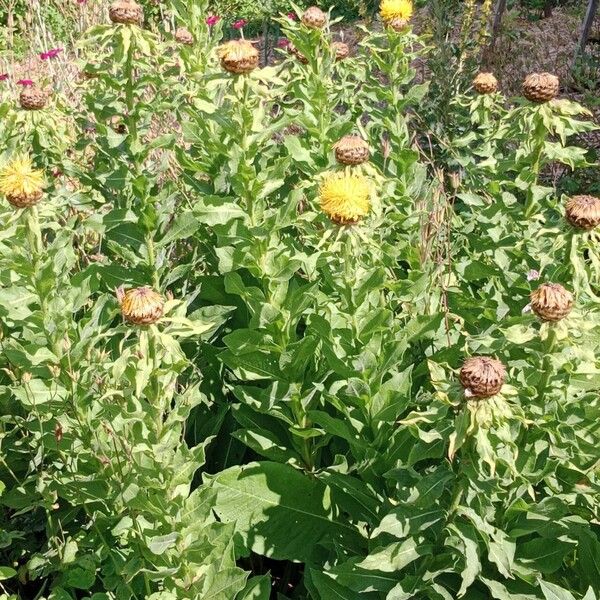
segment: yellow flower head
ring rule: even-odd
[[[322,183],[319,191],[320,203],[321,208],[334,222],[342,224],[351,224],[357,222],[369,213],[371,203],[370,200],[372,189],[370,180],[362,175],[343,173],[334,173],[326,177]]]
[[[412,0],[382,0],[380,6],[380,14],[383,21],[388,24],[396,20],[408,21],[411,17],[413,13],[413,5]]]
[[[44,186],[43,171],[34,169],[30,158],[23,155],[18,155],[0,169],[0,192],[6,196],[10,203],[17,207],[22,208],[36,204],[41,198]]]

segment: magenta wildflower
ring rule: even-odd
[[[206,24],[210,27],[214,26],[215,25],[220,21],[221,17],[217,15],[212,15],[206,18]]]
[[[281,49],[285,49],[289,47],[290,45],[290,41],[286,38],[280,38],[277,43],[277,47]]]
[[[26,86],[31,86],[35,83],[32,80],[28,79],[21,79],[17,81],[18,86],[19,85]]]
[[[84,4],[88,1],[86,0],[77,0],[77,3],[80,4]]]
[[[297,19],[297,15],[293,12],[288,12],[287,15],[288,19],[293,20],[291,21],[296,21]]]
[[[232,28],[237,29],[241,29],[245,26],[246,26],[248,22],[244,19],[239,19],[241,20],[238,20],[232,24]]]
[[[0,81],[4,81],[8,79],[9,78],[9,74],[7,73],[2,73],[4,74],[0,74]]]
[[[43,60],[52,59],[57,57],[59,53],[63,51],[63,49],[61,48],[53,48],[46,52],[40,54],[40,58]]]

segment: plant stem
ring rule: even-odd
[[[137,143],[137,125],[134,113],[135,108],[134,87],[134,70],[133,63],[135,46],[132,40],[129,46],[125,67],[126,81],[126,86],[125,91],[126,97],[127,119],[129,134],[131,136],[132,144]]]
[[[154,288],[158,291],[160,288],[160,282],[157,269],[156,268],[156,258],[154,242],[152,234],[150,232],[146,234],[146,244],[148,261],[148,265],[152,273],[152,280]]]
[[[541,400],[548,386],[549,379],[552,372],[552,354],[556,344],[557,339],[556,328],[556,324],[549,324],[548,336],[545,342],[544,355],[542,363],[542,375],[538,389],[538,398]]]
[[[39,214],[37,206],[32,206],[24,211],[23,216],[24,216],[26,232],[30,251],[33,270],[31,281],[39,300],[43,323],[44,332],[50,347],[55,355],[60,358],[62,353],[59,343],[46,327],[48,320],[48,305],[45,292],[39,281],[41,260],[43,253],[43,242],[39,218]]]

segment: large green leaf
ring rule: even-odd
[[[357,549],[363,544],[362,538],[355,528],[334,515],[329,499],[329,491],[323,483],[302,473],[287,465],[270,462],[257,462],[242,466],[237,466],[207,478],[217,492],[215,511],[222,522],[236,522],[236,529],[242,537],[246,552],[251,551],[280,560],[290,560],[307,561],[315,545],[322,541],[330,544],[334,542]]]

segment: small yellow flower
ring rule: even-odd
[[[43,193],[44,184],[43,171],[34,169],[30,158],[23,155],[18,155],[2,168],[0,170],[0,193],[4,194],[9,202],[14,206],[18,208],[25,208],[37,204],[41,198]]]
[[[413,5],[412,0],[382,0],[380,7],[380,14],[383,21],[387,24],[389,24],[396,20],[407,21],[410,19],[413,13]]]
[[[117,291],[117,298],[120,304],[122,316],[128,322],[138,325],[147,325],[155,323],[163,316],[165,302],[163,297],[158,293],[148,286],[130,289],[125,292],[121,287]]]
[[[342,173],[335,173],[326,177],[322,183],[319,192],[321,209],[327,214],[332,221],[341,224],[352,224],[357,222],[370,212],[372,187],[370,180],[361,175]]]

